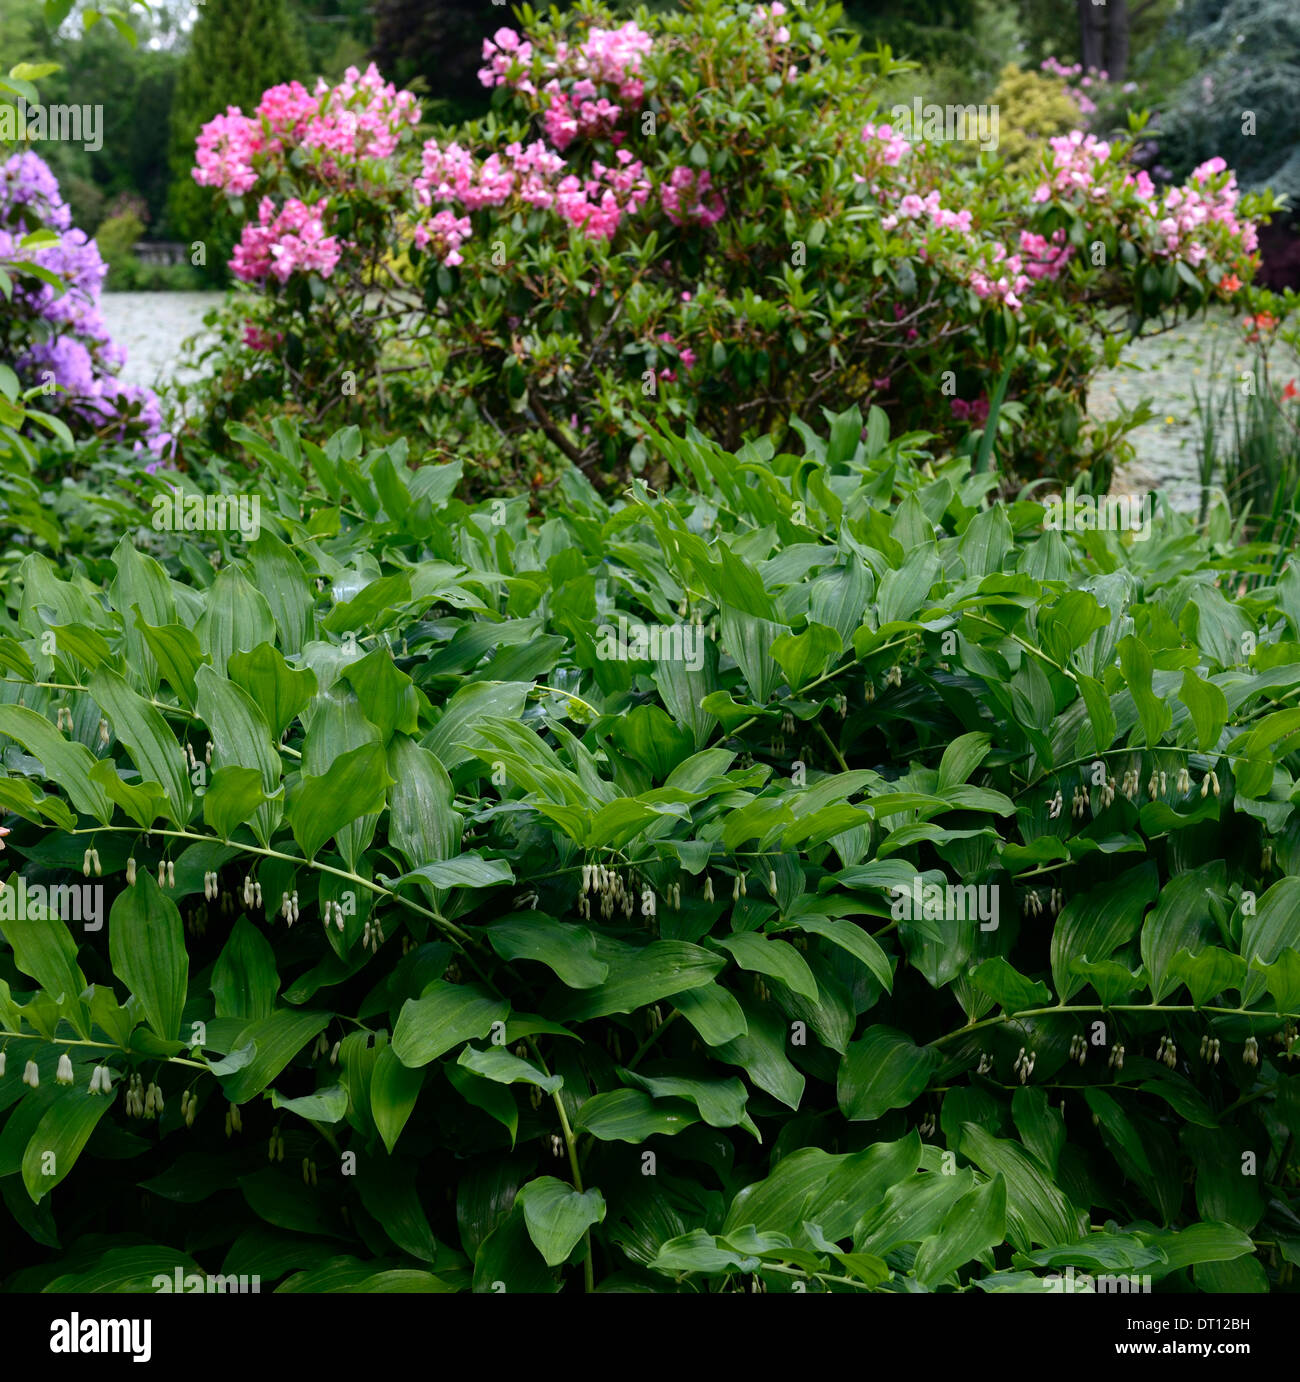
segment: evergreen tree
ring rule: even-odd
[[[170,160],[172,176],[167,205],[171,231],[186,242],[203,240],[207,247],[207,270],[212,277],[221,278],[235,238],[232,219],[216,204],[212,190],[197,186],[192,177],[197,134],[204,123],[233,104],[250,114],[266,88],[295,78],[307,82],[306,53],[297,20],[286,0],[202,0],[177,84],[171,116]]]
[[[1199,60],[1197,69],[1159,113],[1157,125],[1161,162],[1177,177],[1214,154],[1224,157],[1246,189],[1270,188],[1295,200],[1300,199],[1300,9],[1292,0],[1191,0],[1174,19],[1175,32],[1189,44]]]

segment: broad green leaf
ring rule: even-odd
[[[610,966],[597,959],[595,935],[585,927],[562,922],[538,912],[519,913],[495,923],[485,929],[486,937],[498,955],[505,960],[528,959],[544,964],[569,988],[589,989],[606,982]]]
[[[115,1093],[89,1097],[84,1089],[69,1088],[61,1092],[45,1112],[27,1144],[22,1161],[22,1180],[32,1201],[38,1203],[71,1172],[90,1135],[116,1098]]]
[[[884,1026],[872,1026],[859,1040],[852,1043],[840,1062],[837,1080],[837,1100],[841,1110],[850,1121],[870,1121],[882,1117],[889,1109],[906,1107],[925,1089],[932,1073],[940,1062],[939,1052],[927,1047],[919,1047],[905,1034]]]
[[[114,972],[138,999],[151,1032],[166,1041],[178,1041],[188,982],[189,962],[181,916],[174,902],[163,893],[148,870],[139,871],[135,884],[117,895],[109,916],[109,949]]]
[[[580,1193],[570,1185],[553,1177],[544,1176],[528,1182],[520,1189],[516,1202],[522,1205],[527,1232],[548,1266],[555,1267],[566,1261],[573,1249],[592,1225],[603,1222],[607,1210],[600,1190],[593,1188]]]
[[[505,1021],[510,1005],[503,999],[495,998],[476,985],[458,985],[438,980],[426,987],[420,998],[407,1000],[403,1005],[393,1032],[392,1049],[404,1065],[415,1068],[426,1065],[454,1047],[472,1039],[481,1039],[489,1035],[494,1023]]]

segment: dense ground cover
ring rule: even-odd
[[[1300,591],[1280,552],[1231,545],[1222,514],[1203,539],[1179,516],[1158,516],[1146,540],[1044,529],[1042,505],[985,503],[992,479],[894,438],[879,411],[841,416],[798,455],[656,439],[679,483],[610,505],[572,473],[545,522],[529,524],[526,498],[462,504],[456,466],[410,467],[403,447],[364,451],[354,431],[319,447],[281,427],[274,447],[242,433],[254,470],[214,462],[183,477],[92,470],[63,497],[87,539],[56,566],[11,537],[3,558],[1,722],[10,888],[89,881],[104,890],[103,929],[5,919],[0,989],[5,1057],[0,1163],[11,1288],[138,1287],[177,1267],[259,1275],[288,1289],[721,1289],[749,1277],[771,1289],[1036,1289],[1064,1265],[1150,1277],[1171,1288],[1260,1289],[1289,1280],[1297,1102],[1290,1052],[1300,1011],[1294,787]],[[258,498],[260,533],[169,530],[150,521],[174,479],[187,497]]]

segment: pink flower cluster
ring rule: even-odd
[[[875,155],[881,164],[888,167],[897,166],[910,148],[910,142],[900,134],[896,134],[891,124],[876,125],[868,122],[861,132],[862,143],[875,148]]]
[[[1061,275],[1074,252],[1072,247],[1065,243],[1066,234],[1064,229],[1059,229],[1053,233],[1050,241],[1044,236],[1028,231],[1021,231],[1019,239],[1019,249],[1024,262],[1025,271],[1031,279],[1038,280],[1054,281]]]
[[[530,69],[533,53],[532,45],[510,28],[502,27],[496,31],[492,39],[483,39],[482,56],[485,66],[479,69],[478,78],[484,86],[490,88],[510,83],[523,93],[534,94],[536,89],[530,79],[521,73],[512,80],[514,69]]]
[[[1029,286],[1031,279],[1023,270],[1023,262],[1018,254],[1008,255],[1003,244],[994,242],[983,248],[984,268],[971,269],[966,280],[979,298],[1001,303],[1015,312],[1024,305],[1020,296]]]
[[[556,208],[560,215],[593,239],[612,239],[624,214],[641,208],[650,195],[650,184],[643,165],[624,149],[616,154],[617,166],[609,167],[596,160],[592,164],[592,177],[582,180],[572,175],[564,178],[557,187]]]
[[[556,149],[563,150],[576,139],[610,136],[624,110],[638,106],[645,95],[640,63],[654,43],[651,37],[631,21],[615,29],[592,28],[575,50],[561,43],[546,66],[549,77],[541,92],[542,120],[547,138]],[[486,86],[512,85],[519,93],[539,95],[531,77],[533,52],[531,45],[512,30],[504,27],[482,45],[485,64],[479,71],[479,80]]]
[[[755,6],[750,22],[765,29],[767,37],[778,46],[788,44],[791,36],[789,28],[779,22],[787,11],[781,0],[774,0],[770,6],[760,5]]]
[[[501,206],[515,193],[529,205],[547,209],[555,203],[555,181],[565,165],[563,159],[539,140],[525,147],[516,142],[507,146],[503,155],[493,154],[479,163],[469,151],[454,143],[442,149],[435,140],[428,140],[422,149],[422,168],[413,185],[418,203],[427,207],[436,201],[457,200],[469,211]]]
[[[363,74],[351,66],[338,86],[331,87],[320,79],[313,94],[296,81],[267,89],[253,116],[246,116],[234,105],[205,125],[198,135],[194,178],[200,185],[218,188],[233,196],[243,195],[254,187],[260,173],[253,162],[259,154],[277,161],[298,147],[315,153],[317,171],[325,181],[336,181],[347,167],[363,159],[387,159],[396,149],[402,130],[419,122],[420,108],[413,94],[384,82],[373,63]]]
[[[432,248],[434,253],[445,266],[453,267],[463,262],[463,256],[459,253],[460,247],[471,234],[471,222],[468,216],[458,218],[452,211],[444,210],[439,212],[428,221],[421,221],[416,225],[413,235],[416,244],[422,249]]]
[[[940,206],[941,195],[937,190],[933,190],[923,198],[915,193],[905,194],[899,203],[897,214],[891,214],[882,218],[882,227],[888,231],[896,228],[900,220],[914,220],[926,217],[932,225],[940,229],[955,229],[968,235],[972,229],[972,214],[968,208],[956,213]]]
[[[1161,256],[1182,258],[1194,267],[1205,261],[1208,251],[1201,241],[1207,228],[1217,225],[1222,226],[1230,237],[1239,239],[1244,250],[1252,254],[1258,246],[1257,226],[1248,221],[1243,223],[1236,215],[1239,193],[1234,173],[1220,178],[1228,170],[1224,159],[1217,156],[1200,165],[1192,172],[1190,184],[1167,189],[1153,214],[1157,217],[1156,231],[1160,239],[1154,251]],[[1218,179],[1219,186],[1206,186],[1212,179]]]
[[[973,422],[976,426],[982,426],[987,420],[989,413],[989,403],[987,398],[982,395],[970,403],[954,397],[951,401],[951,409],[954,419]]]
[[[1042,183],[1035,192],[1034,200],[1041,203],[1049,200],[1053,192],[1062,193],[1078,192],[1093,200],[1101,200],[1108,195],[1107,188],[1096,180],[1100,169],[1110,158],[1111,144],[1076,129],[1071,134],[1050,138],[1050,183]]]
[[[341,255],[338,237],[325,235],[322,217],[323,200],[310,206],[295,198],[288,201],[278,214],[270,197],[263,197],[259,205],[258,223],[245,225],[230,263],[231,272],[245,282],[263,282],[270,275],[283,285],[295,271],[316,272],[327,278],[331,275]]]
[[[660,190],[660,198],[665,213],[675,225],[697,224],[707,226],[715,224],[725,213],[725,204],[721,195],[712,185],[710,173],[706,170],[697,170],[680,166],[674,169]]]

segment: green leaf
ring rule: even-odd
[[[837,1103],[849,1121],[869,1121],[881,1118],[889,1109],[906,1107],[924,1091],[934,1070],[940,1063],[939,1053],[928,1047],[919,1047],[905,1034],[884,1026],[872,1026],[858,1041],[852,1042],[840,1062],[837,1080]]]
[[[294,1057],[319,1035],[332,1019],[332,1013],[278,1009],[269,1016],[252,1021],[240,1030],[231,1043],[231,1051],[237,1054],[247,1047],[253,1047],[252,1056],[232,1073],[222,1078],[224,1096],[232,1103],[241,1104],[251,1099],[275,1079]]]
[[[1242,991],[1242,1005],[1250,1005],[1264,991],[1267,981],[1258,968],[1274,963],[1285,948],[1291,947],[1296,939],[1296,919],[1300,914],[1300,878],[1286,876],[1274,884],[1259,898],[1254,915],[1243,915],[1241,921],[1241,953],[1253,969]]]
[[[916,1171],[922,1163],[922,1147],[919,1134],[913,1131],[894,1143],[880,1142],[856,1153],[834,1155],[815,1147],[802,1147],[782,1157],[768,1176],[741,1189],[732,1201],[721,1229],[724,1235],[749,1224],[760,1232],[768,1230],[789,1231],[793,1225],[815,1222],[828,1240],[838,1241],[851,1235],[854,1224],[883,1198],[888,1188]]]
[[[1136,636],[1130,635],[1119,640],[1117,648],[1121,670],[1137,707],[1147,746],[1156,746],[1172,722],[1172,713],[1167,703],[1152,691],[1154,664],[1150,650]]]
[[[996,1176],[968,1192],[951,1208],[937,1234],[927,1238],[918,1247],[913,1268],[914,1276],[928,1289],[933,1289],[955,1271],[1003,1242],[1006,1228],[1006,1183],[1000,1175]]]
[[[635,1089],[623,1089],[594,1095],[583,1103],[574,1122],[575,1131],[586,1132],[600,1141],[621,1141],[638,1144],[655,1135],[676,1135],[699,1120],[697,1113],[685,1102],[672,1100],[656,1101],[643,1091]]]
[[[77,811],[107,824],[112,819],[113,805],[102,786],[92,780],[90,774],[96,760],[84,744],[68,740],[42,715],[19,705],[1,704],[0,709],[0,734],[8,735],[39,760],[46,779],[62,788]]]
[[[423,1068],[412,1069],[403,1064],[391,1045],[386,1044],[379,1050],[371,1073],[369,1091],[371,1112],[376,1126],[390,1156],[415,1106],[424,1078]]]
[[[114,1101],[116,1094],[88,1096],[84,1090],[69,1088],[59,1094],[45,1112],[30,1139],[23,1155],[21,1171],[23,1182],[32,1201],[38,1203],[71,1172],[84,1146],[100,1120]]]
[[[747,971],[761,973],[785,983],[795,992],[817,1002],[819,995],[816,979],[802,955],[790,945],[782,941],[768,938],[754,932],[738,932],[731,935],[713,938],[713,943],[728,952],[739,967]]]
[[[280,986],[272,945],[246,916],[239,916],[213,968],[210,987],[214,998],[216,1016],[220,1018],[233,1017],[249,1020],[269,1017]]]
[[[1009,1014],[1045,1006],[1050,1002],[1051,994],[1046,984],[1040,981],[1032,981],[1017,971],[1004,957],[998,956],[983,962],[971,972],[975,985],[989,995]]]
[[[290,724],[307,706],[318,690],[316,675],[310,668],[291,669],[280,652],[269,643],[262,643],[251,651],[233,653],[229,660],[229,680],[244,690],[260,709],[268,725],[272,741],[279,742]]]
[[[1083,1236],[1077,1212],[1062,1190],[1055,1185],[1036,1160],[1012,1141],[997,1139],[979,1124],[967,1123],[962,1126],[962,1149],[964,1154],[989,1176],[1003,1176],[1007,1189],[1007,1238],[1018,1250],[1027,1252],[1035,1244],[1047,1246],[1076,1242]]]
[[[106,666],[101,666],[92,676],[88,684],[91,695],[104,712],[118,738],[127,748],[144,781],[158,783],[166,794],[169,804],[168,817],[181,829],[187,826],[193,802],[183,751],[158,710],[128,687],[123,679]]]
[[[467,1045],[461,1052],[456,1063],[489,1080],[500,1084],[528,1083],[538,1087],[548,1094],[553,1094],[563,1087],[563,1078],[558,1075],[545,1075],[532,1063],[515,1055],[503,1047],[494,1045],[482,1050]]]
[[[1188,708],[1196,734],[1196,747],[1202,751],[1210,750],[1216,746],[1228,718],[1228,708],[1226,699],[1222,691],[1212,683],[1204,681],[1192,669],[1184,669],[1183,679],[1179,697]]]
[[[332,1123],[340,1122],[348,1111],[348,1094],[342,1085],[335,1085],[315,1093],[295,1098],[285,1098],[273,1089],[271,1102],[273,1108],[286,1110],[310,1121]]]
[[[677,993],[708,984],[726,963],[722,958],[698,946],[676,941],[654,941],[630,957],[612,963],[609,978],[601,984],[562,999],[551,1016],[561,1022],[580,1021],[616,1013],[629,1013]]]
[[[178,1041],[187,992],[189,965],[181,916],[174,902],[165,896],[147,869],[139,871],[135,884],[121,892],[113,903],[109,919],[109,952],[115,975],[128,986],[140,1004],[151,1032],[166,1041]]]
[[[609,974],[609,966],[597,959],[595,935],[584,926],[563,923],[541,913],[529,912],[508,917],[485,928],[486,937],[498,955],[506,961],[525,959],[545,964],[568,988],[589,989],[604,983]]]
[[[335,758],[323,776],[312,776],[304,772],[299,787],[290,800],[287,816],[295,838],[309,860],[313,859],[325,843],[354,821],[382,811],[390,781],[386,768],[386,754],[379,744],[364,744]]]
[[[747,1090],[739,1078],[705,1080],[679,1075],[648,1076],[624,1069],[619,1072],[624,1080],[644,1090],[656,1099],[672,1099],[685,1100],[695,1104],[705,1122],[714,1127],[742,1126],[761,1142],[761,1135],[746,1112]]]
[[[402,1006],[392,1037],[392,1049],[404,1065],[411,1067],[424,1066],[463,1042],[488,1036],[494,1023],[505,1021],[510,1005],[475,985],[459,985],[437,980],[426,987],[420,998],[407,1000]]]
[[[607,1210],[600,1190],[594,1188],[580,1193],[568,1184],[553,1177],[540,1177],[525,1184],[518,1193],[516,1203],[522,1205],[527,1232],[548,1266],[555,1267],[566,1261],[573,1249],[592,1225],[603,1222]]]
[[[1141,954],[1149,979],[1153,1002],[1159,1003],[1178,985],[1178,979],[1170,971],[1175,955],[1181,950],[1200,951],[1217,932],[1212,913],[1212,900],[1217,897],[1227,903],[1227,871],[1223,860],[1216,860],[1197,869],[1175,875],[1161,889],[1156,905],[1144,921],[1141,937]]]
[[[263,773],[254,767],[226,766],[217,769],[213,772],[203,798],[203,811],[205,823],[224,840],[228,840],[241,825],[252,822],[267,799],[263,784]]]
[[[1109,959],[1117,947],[1130,941],[1138,934],[1144,910],[1158,895],[1158,873],[1153,861],[1146,862],[1071,898],[1056,920],[1051,943],[1051,964],[1053,985],[1062,1003],[1066,1003],[1087,981],[1072,970],[1073,962],[1087,960],[1095,963]]]
[[[275,639],[275,623],[267,600],[257,588],[250,584],[238,567],[228,565],[218,572],[207,592],[205,606],[196,626],[200,646],[208,656],[217,675],[223,678],[228,677],[228,661],[233,652],[246,652]]]
[[[280,790],[282,767],[266,717],[258,703],[243,689],[211,668],[204,665],[196,674],[197,709],[212,734],[214,772],[230,766],[252,769],[259,773],[263,795],[267,798],[276,797]],[[250,824],[260,844],[267,845],[281,818],[279,802],[268,802],[256,808]]]

